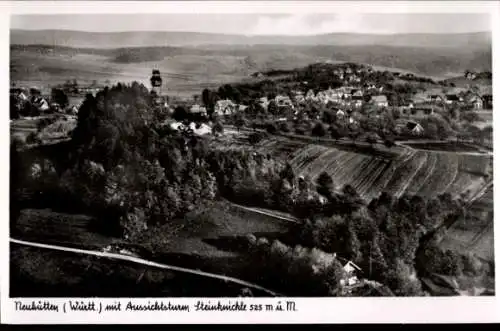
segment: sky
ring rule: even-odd
[[[308,35],[341,32],[389,34],[398,33],[459,33],[468,32],[491,31],[491,16],[486,14],[465,14],[461,13],[423,14],[399,14],[329,13],[325,14],[102,14],[98,15],[94,14],[20,15],[11,15],[11,29],[23,29],[32,30],[55,29],[102,32],[141,31],[176,31],[218,33],[252,35]]]

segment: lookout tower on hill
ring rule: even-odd
[[[161,94],[162,80],[160,72],[158,69],[153,69],[152,71],[152,75],[150,79],[150,80],[152,87],[152,91],[156,92],[156,93],[159,97]]]
[[[161,91],[162,85],[162,80],[160,72],[157,68],[152,70],[152,75],[150,79],[151,84],[152,88],[151,90],[151,94],[154,95],[154,104],[158,106],[168,108],[167,100],[166,96],[163,96]]]

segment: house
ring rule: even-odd
[[[417,93],[412,97],[412,101],[414,105],[422,104],[426,103],[430,103],[431,101],[430,95],[420,92],[418,93]]]
[[[266,76],[261,72],[256,72],[251,75],[251,76],[257,78],[262,78]]]
[[[189,127],[193,132],[193,134],[200,136],[204,135],[211,134],[212,130],[212,128],[206,124],[204,123],[195,124],[194,122],[191,122],[189,126]]]
[[[261,97],[257,102],[258,105],[267,110],[269,103],[269,101],[267,97]]]
[[[478,110],[483,109],[484,107],[483,99],[478,95],[477,94],[473,94],[468,98],[467,103],[473,107],[473,109]]]
[[[301,104],[305,102],[305,98],[303,94],[298,94],[294,96],[294,99],[297,104]]]
[[[330,98],[326,91],[319,91],[316,96],[316,100],[322,103],[327,104],[330,99]]]
[[[10,91],[10,95],[14,95],[18,100],[24,101],[28,100],[28,98],[25,92],[22,88],[11,88]]]
[[[360,282],[357,276],[357,273],[361,271],[361,268],[355,264],[351,261],[346,261],[348,262],[344,264],[343,269],[345,273],[345,278],[340,281],[341,285],[344,286],[351,286],[355,285]]]
[[[215,105],[214,110],[215,113],[221,116],[234,114],[237,109],[236,106],[231,100],[226,99],[224,100],[218,100]]]
[[[386,96],[384,95],[374,95],[376,96],[372,96],[370,102],[376,106],[379,107],[388,107],[388,101]]]
[[[197,104],[196,104],[191,107],[189,112],[192,114],[196,114],[200,116],[205,116],[207,115],[207,111],[205,107]]]
[[[293,110],[294,106],[291,100],[288,96],[279,95],[275,97],[276,106],[277,104],[278,108],[291,107]]]
[[[399,110],[404,110],[413,109],[415,106],[413,102],[411,101],[406,100],[404,101],[403,101],[399,108],[401,109]]]
[[[435,103],[440,103],[445,102],[445,98],[441,95],[439,94],[433,94],[429,96],[430,102]]]
[[[329,102],[330,101],[335,102],[339,102],[342,100],[344,93],[339,89],[333,89],[329,88],[329,89],[322,92],[323,93],[325,94]]]
[[[354,99],[363,100],[364,96],[364,95],[362,90],[355,90],[354,92],[353,90],[352,97]]]
[[[305,99],[308,101],[316,101],[316,97],[314,91],[312,90],[308,90],[308,92],[306,94]]]
[[[34,96],[33,98],[32,96],[31,103],[40,111],[46,111],[50,109],[49,103],[43,98],[39,96]]]
[[[364,100],[362,99],[359,99],[351,101],[350,105],[355,108],[361,108],[363,106],[364,102]]]
[[[466,71],[465,76],[466,79],[470,80],[474,80],[476,77],[477,76],[476,73],[470,71]]]
[[[344,111],[339,109],[338,111],[337,109],[336,116],[340,118],[340,117],[344,117],[346,115]]]
[[[59,104],[55,102],[51,102],[49,107],[50,107],[51,110],[55,112],[60,112],[61,110],[61,108]]]
[[[406,124],[406,131],[413,135],[419,135],[423,134],[424,130],[422,126],[418,123],[413,121],[408,121]]]

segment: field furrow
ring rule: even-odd
[[[336,159],[339,153],[338,152],[340,151],[333,149],[329,149],[323,153],[302,169],[302,172],[306,172],[313,181],[323,170],[325,166],[325,164],[328,164],[329,160],[334,159]]]
[[[453,178],[453,171],[454,167],[453,163],[457,162],[457,158],[453,158],[453,153],[437,153],[437,164],[434,171],[428,179],[424,185],[418,192],[419,195],[429,197],[435,196],[441,192],[446,188]]]
[[[315,159],[324,152],[328,148],[324,147],[315,145],[309,145],[302,149],[301,152],[291,161],[298,169],[302,169]]]
[[[425,157],[425,152],[419,151],[412,155],[412,157],[406,159],[406,161],[399,164],[396,168],[392,176],[386,186],[384,190],[391,194],[397,194],[406,183],[406,182],[419,168],[421,164],[421,159]]]
[[[371,158],[367,161],[369,161],[363,169],[360,169],[356,179],[355,179],[352,184],[354,188],[355,187],[359,194],[361,188],[363,188],[364,184],[370,180],[370,178],[373,178],[374,174],[378,172],[380,169],[379,159],[377,158]]]
[[[397,191],[395,195],[399,197],[404,194],[407,189],[413,180],[416,174],[420,171],[427,161],[428,155],[429,154],[425,153],[422,158],[419,159],[418,165],[412,164],[412,166],[416,166],[416,167],[415,171],[411,172],[410,170],[408,177],[403,183],[402,187]]]
[[[390,167],[390,161],[378,160],[378,163],[376,171],[369,175],[362,185],[360,187],[359,192],[364,198],[371,199],[376,196],[377,196],[382,192],[380,192],[378,184],[383,177],[385,173]]]
[[[433,172],[437,162],[437,155],[434,153],[428,153],[427,158],[426,164],[419,170],[412,180],[411,184],[406,192],[411,195],[416,195],[419,190],[424,186],[426,182]]]
[[[333,150],[324,154],[321,158],[321,162],[316,162],[316,167],[310,172],[312,173],[311,177],[314,181],[322,172],[327,172],[328,174],[328,169],[334,167],[338,164],[339,160],[342,160],[347,153],[343,151],[337,151]]]
[[[366,157],[359,155],[355,155],[357,156],[353,158],[342,167],[336,174],[337,179],[342,185],[351,184],[354,178],[357,173],[357,169],[363,166],[363,164],[369,161]]]
[[[444,186],[439,192],[439,194],[443,194],[441,193],[447,192],[454,193],[449,191],[449,189],[459,175],[459,160],[456,154],[449,158],[454,160],[450,163],[450,167],[451,171],[449,173],[449,177],[450,179],[447,185]]]

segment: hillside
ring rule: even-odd
[[[491,47],[491,41],[492,37],[490,32],[465,33],[457,34],[407,34],[385,35],[370,34],[336,33],[307,36],[253,36],[229,34],[219,34],[192,32],[180,32],[154,31],[102,33],[64,30],[14,30],[10,32],[11,44],[44,44],[58,46],[108,48],[159,46],[183,46],[214,45],[255,45],[259,44],[270,45],[332,45],[336,46],[375,45],[407,47],[438,48],[461,48],[474,49]]]
[[[300,46],[278,45],[232,46],[223,45],[200,47],[170,47],[124,48],[112,49],[56,47],[45,45],[11,45],[10,80],[40,84],[57,83],[74,78],[85,81],[130,81],[137,80],[147,84],[152,66],[161,70],[168,87],[178,92],[199,93],[203,87],[215,87],[227,82],[237,82],[249,77],[253,72],[283,69],[295,69],[315,62],[344,61],[363,63],[395,70],[408,71],[438,78],[444,78],[462,75],[465,69],[476,70],[491,70],[491,49],[474,52],[451,49],[438,50],[421,48],[370,46]]]

